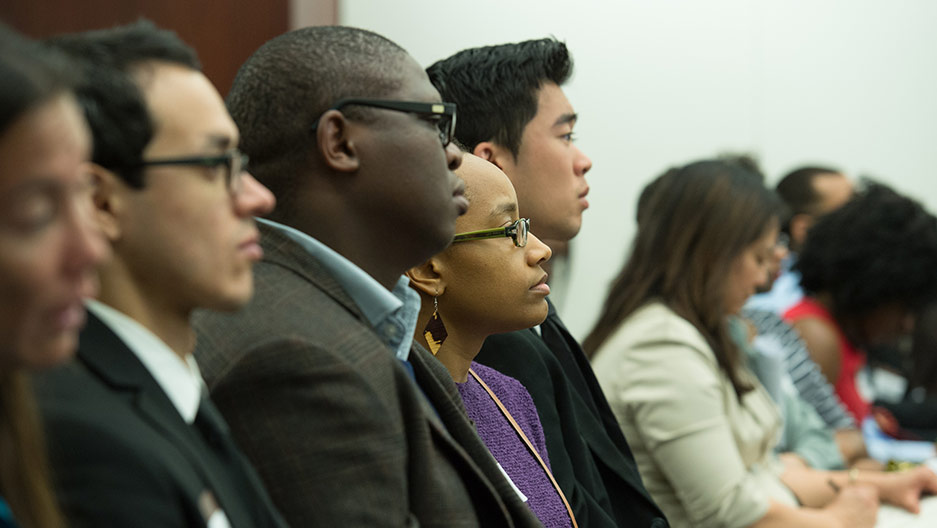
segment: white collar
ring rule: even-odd
[[[204,385],[198,366],[192,354],[187,354],[184,361],[158,337],[142,325],[122,312],[93,299],[86,299],[86,307],[115,333],[136,356],[162,389],[186,423],[193,423],[199,407]]]

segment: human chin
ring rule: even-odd
[[[52,334],[24,335],[20,342],[12,367],[36,370],[48,368],[64,362],[73,356],[78,344],[78,330],[67,330]]]
[[[252,272],[249,267],[246,272],[240,271],[218,289],[218,293],[214,296],[210,306],[203,306],[206,308],[222,311],[237,311],[248,303],[253,295],[254,289]]]

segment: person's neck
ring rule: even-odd
[[[487,336],[456,325],[454,321],[446,321],[445,316],[440,314],[448,335],[435,355],[436,359],[446,368],[453,380],[457,383],[464,383],[467,379],[471,363],[480,351]],[[424,297],[415,335],[416,341],[429,350],[427,342],[423,333],[423,329],[433,313],[433,303]]]
[[[191,310],[175,306],[158,294],[147,293],[123,270],[119,263],[111,263],[101,270],[101,288],[98,300],[131,318],[151,332],[161,340],[183,360],[195,349],[195,334],[189,319]]]
[[[407,256],[413,252],[408,250],[401,236],[384,236],[384,233],[349,214],[330,213],[327,206],[322,210],[311,213],[307,210],[300,214],[281,217],[271,216],[271,220],[287,225],[308,235],[327,246],[364,271],[388,290],[392,290],[403,273],[420,260],[418,256]]]
[[[828,312],[835,315],[833,309],[834,304],[832,295],[826,292],[812,295],[813,300],[824,308]]]

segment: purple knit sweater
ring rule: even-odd
[[[466,383],[456,383],[469,417],[474,422],[477,432],[492,454],[514,483],[528,499],[528,506],[546,528],[570,528],[572,524],[563,502],[540,465],[486,391],[470,374]],[[534,404],[529,394],[520,382],[493,369],[473,362],[471,367],[496,395],[521,428],[548,467],[549,463],[542,427]]]

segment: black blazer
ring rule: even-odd
[[[645,489],[630,449],[581,348],[559,319],[551,303],[548,316],[542,327],[543,338],[530,329],[489,337],[475,360],[519,380],[530,393],[540,415],[554,476],[567,497],[581,527],[642,527],[663,528],[668,526],[663,514]]]
[[[48,442],[53,476],[57,494],[70,526],[121,527],[204,527],[215,503],[223,509],[232,527],[285,527],[285,523],[276,511],[253,470],[232,444],[225,444],[234,451],[234,464],[216,454],[195,427],[185,422],[162,389],[130,349],[99,319],[89,313],[89,323],[81,333],[77,358],[66,365],[36,376],[36,390]]]

